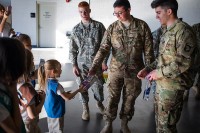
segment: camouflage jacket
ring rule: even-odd
[[[109,52],[111,49],[112,53],[111,60],[109,68],[110,71],[118,71],[125,70],[129,72],[129,74],[134,74],[130,77],[137,76],[135,75],[138,71],[144,67],[143,56],[144,54],[144,58],[146,65],[150,64],[154,59],[153,52],[153,45],[151,32],[147,24],[143,21],[139,19],[132,17],[130,24],[127,29],[123,24],[123,23],[118,20],[111,24],[105,33],[102,41],[101,46],[93,62],[92,69],[95,70],[97,69],[105,57]]]
[[[103,37],[105,30],[105,28],[103,24],[94,20],[91,19],[88,27],[85,27],[82,22],[81,22],[74,27],[73,29],[71,38],[70,43],[70,49],[69,54],[72,64],[76,64],[80,63],[89,67],[90,67],[95,56],[100,46],[101,41]]]
[[[159,48],[160,40],[161,36],[166,28],[165,27],[161,27],[156,30],[152,32],[153,40],[153,46],[154,54],[155,58],[157,58],[159,53]]]
[[[192,27],[194,32],[196,36],[197,44],[196,54],[194,64],[197,70],[198,68],[199,70],[200,64],[200,23],[196,24],[195,23]]]
[[[195,47],[196,47],[196,42],[194,33],[189,25],[183,22],[184,21],[177,20],[172,26],[168,27],[161,37],[159,48],[159,54],[157,62],[157,68],[156,66],[157,75],[159,79],[156,82],[165,88],[170,89],[185,89],[184,87],[189,88],[187,87],[191,87],[192,83],[191,76],[189,70],[190,67],[193,62],[194,56],[193,52]],[[155,62],[151,64],[151,68],[155,67]]]

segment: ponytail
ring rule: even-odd
[[[41,65],[38,69],[38,79],[39,89],[43,90],[44,92],[46,89],[46,80],[47,82],[46,77],[44,65]]]

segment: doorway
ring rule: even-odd
[[[38,47],[43,48],[41,47],[48,48],[55,48],[56,46],[56,3],[54,2],[39,2],[37,3],[38,19]]]

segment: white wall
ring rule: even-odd
[[[12,26],[15,30],[17,32],[25,33],[29,35],[31,37],[32,41],[32,45],[36,45],[36,33],[37,29],[36,24],[36,16],[35,18],[31,18],[30,15],[30,13],[36,13],[36,1],[34,0],[11,0],[12,10]]]
[[[36,18],[30,18],[30,12],[36,12],[36,1],[52,2],[51,1],[57,2],[57,17],[56,24],[57,22],[56,33],[57,46],[68,45],[65,43],[69,40],[65,37],[66,31],[70,31],[80,20],[77,8],[78,3],[83,0],[71,0],[71,2],[67,3],[63,0],[11,0],[11,2],[13,9],[12,17],[13,27],[16,31],[24,32],[31,36],[33,45],[36,45],[37,41],[37,23]],[[134,16],[142,19],[146,21],[149,25],[152,31],[156,29],[161,24],[156,20],[155,15],[154,9],[151,9],[150,5],[152,1],[150,0],[129,0],[132,8],[131,12]],[[102,22],[107,28],[112,22],[117,19],[112,15],[113,11],[113,4],[115,0],[90,0],[92,12],[91,15],[92,18]],[[200,0],[178,0],[179,4],[178,16],[183,18],[183,21],[185,21],[189,24],[192,24],[200,22],[199,11],[200,13]],[[3,1],[9,1],[5,0]]]

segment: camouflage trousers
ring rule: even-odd
[[[138,97],[141,92],[141,80],[136,77],[132,78],[124,78],[124,73],[123,71],[121,72],[109,72],[108,75],[107,86],[109,95],[108,95],[106,108],[105,109],[104,119],[108,121],[112,121],[116,118],[117,114],[118,106],[122,93],[122,104],[120,113],[120,117],[121,119],[125,117],[129,120],[131,120],[133,115],[134,115],[134,107],[136,98]]]
[[[183,105],[183,98],[184,90],[173,90],[175,89],[170,90],[165,88],[163,88],[157,84],[156,92],[155,97],[155,115],[156,127],[157,133],[177,133],[176,125],[180,118]]]
[[[98,71],[96,75],[97,75],[98,78],[97,79],[89,89],[91,89],[94,95],[95,100],[101,102],[105,101],[104,100],[103,85],[104,84],[103,73],[102,71]],[[79,67],[81,76],[76,78],[77,84],[80,85],[80,84],[84,79],[85,78],[87,77],[89,69],[88,67],[83,65],[82,67]],[[88,103],[89,101],[89,95],[87,90],[86,92],[84,92],[80,93],[79,97],[79,101],[82,103]]]
[[[200,76],[200,71],[198,70],[194,71],[192,71],[193,83],[194,81],[193,86],[194,88],[195,86],[195,90],[198,95],[200,95],[200,79],[199,74]],[[185,89],[185,95],[187,96],[188,95],[189,96],[190,87],[189,89],[188,87],[186,91]],[[199,69],[200,69],[200,68],[199,67]]]
[[[200,79],[199,75],[200,77],[200,72],[198,72],[195,76],[194,87],[195,85],[200,93]]]

